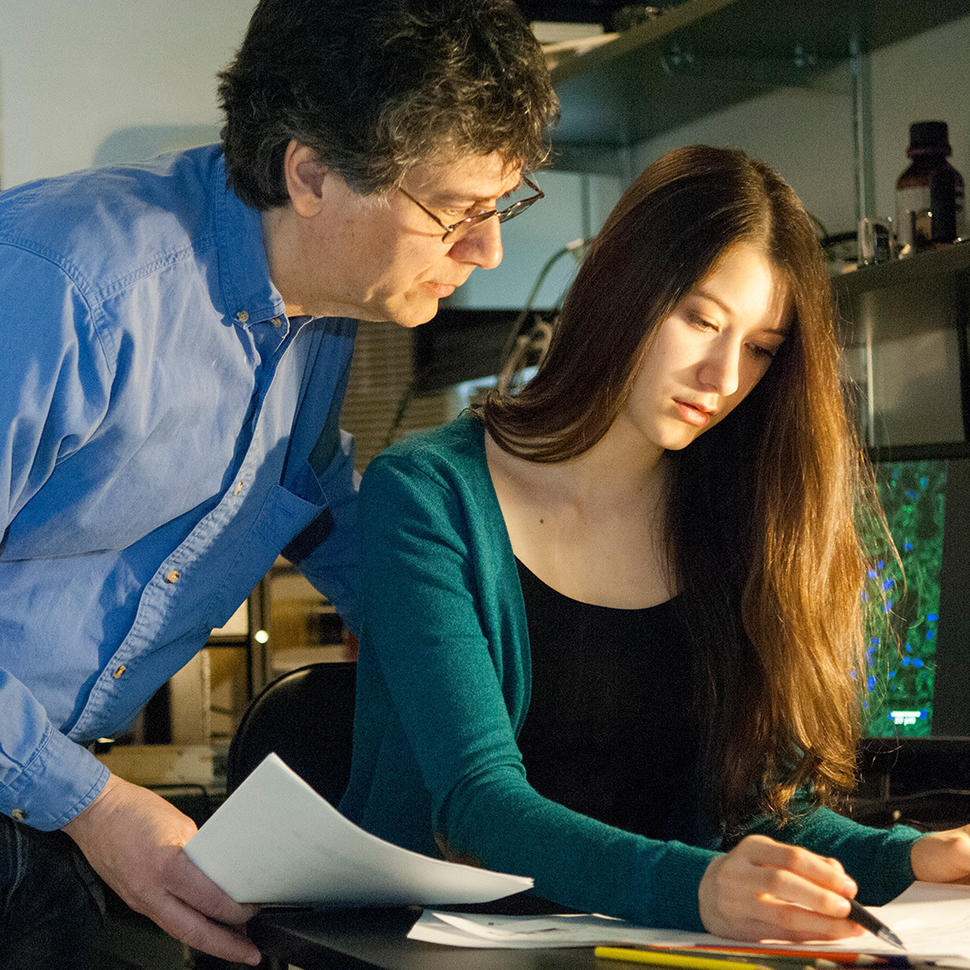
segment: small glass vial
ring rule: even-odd
[[[910,125],[910,142],[906,153],[912,163],[899,177],[896,186],[896,218],[898,255],[903,258],[938,243],[950,243],[964,233],[964,179],[946,159],[951,154],[946,121],[925,121]]]

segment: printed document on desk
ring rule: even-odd
[[[345,818],[275,754],[270,755],[248,776],[184,847],[189,858],[238,903],[307,904],[334,907],[467,904],[495,900],[532,887],[532,879],[438,860],[397,847],[366,832]]]
[[[610,945],[624,945],[687,948],[700,946],[729,948],[752,945],[704,933],[644,927],[598,915],[582,914],[536,917],[516,917],[425,911],[408,936],[428,942],[478,948],[532,948]],[[970,968],[970,886],[916,882],[897,898],[885,905],[870,910],[898,934],[906,945],[905,955],[911,963],[931,962],[943,967]],[[799,950],[900,955],[900,951],[868,933],[839,940],[797,945]],[[792,943],[760,943],[764,947],[791,948]],[[757,957],[745,956],[746,961],[757,962]]]

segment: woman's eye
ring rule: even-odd
[[[779,348],[756,345],[750,345],[749,348],[750,352],[756,357],[771,360],[776,356]]]
[[[718,329],[717,324],[701,315],[696,313],[689,313],[688,318],[692,324],[703,329],[712,330],[716,332]]]

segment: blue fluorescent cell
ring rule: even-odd
[[[893,588],[895,584],[895,580],[890,577],[884,581],[882,587],[885,592]]]
[[[876,652],[875,647],[870,646],[867,650],[867,657],[870,661],[875,656]]]
[[[913,666],[917,668],[921,668],[925,665],[921,658],[913,658]]]
[[[888,679],[893,679],[896,675],[897,671],[893,670],[891,670],[888,675]]]
[[[868,602],[869,597],[867,592],[863,590],[861,596],[862,603],[863,602]]]
[[[904,646],[905,646],[905,650],[910,653],[912,652],[912,648],[909,642],[907,641]]]
[[[850,675],[852,679],[856,679],[858,678],[858,674],[857,670],[854,668],[850,671]]]
[[[893,600],[888,600],[884,605],[883,609],[884,613],[891,613],[893,606]]]
[[[885,566],[885,562],[884,560],[877,562],[877,567],[875,567],[879,570],[882,570]]]
[[[912,661],[911,657],[906,656],[901,659],[902,666],[909,666]]]
[[[905,490],[905,494],[909,499],[916,500],[919,498],[919,493],[910,489]]]
[[[927,621],[932,622],[936,622],[939,618],[938,614],[933,613],[929,613],[927,616]]]
[[[870,690],[874,690],[876,686],[877,682],[877,678],[874,676],[870,676],[868,679],[868,686]]]
[[[926,633],[926,640],[929,641],[933,639],[935,635],[936,630],[928,630]]]
[[[873,637],[870,639],[870,643],[874,646],[879,646],[882,640],[878,637]]]
[[[878,578],[878,574],[876,570],[870,569],[867,574],[869,579],[874,579]]]
[[[903,546],[903,551],[911,551],[915,548],[912,542],[906,541]]]

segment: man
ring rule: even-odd
[[[191,821],[154,793],[109,775],[84,744],[120,729],[230,614],[283,550],[355,625],[352,452],[336,426],[358,319],[420,325],[477,267],[492,268],[502,259],[499,223],[526,208],[503,200],[546,155],[544,131],[558,110],[539,48],[511,0],[393,0],[355,4],[339,0],[260,0],[237,58],[220,77],[224,143],[125,168],[92,171],[20,186],[0,195],[0,315],[5,337],[0,373],[0,959],[13,966],[83,966],[82,936],[95,925],[102,878],[135,908],[190,945],[230,960],[255,963],[260,957],[240,927],[253,911],[232,901],[188,861],[181,848],[195,830]]]

